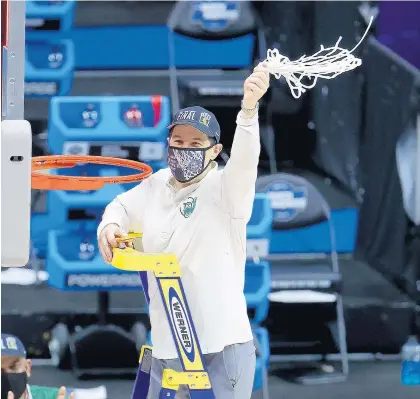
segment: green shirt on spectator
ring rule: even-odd
[[[57,388],[44,387],[40,386],[33,385],[27,386],[28,392],[28,399],[57,399],[59,391],[59,389]]]

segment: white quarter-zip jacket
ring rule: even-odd
[[[254,198],[260,149],[258,114],[248,119],[240,111],[237,117],[237,126],[232,146],[230,159],[223,170],[217,170],[217,164],[213,162],[211,169],[202,180],[177,191],[173,185],[173,178],[169,169],[162,169],[148,178],[132,189],[118,196],[106,207],[102,221],[98,228],[98,236],[105,226],[113,223],[119,225],[123,230],[143,233],[142,244],[145,253],[172,253],[176,255],[181,267],[182,281],[192,318],[203,354],[221,352],[225,346],[247,342],[253,339],[244,292],[246,249],[246,226],[251,216]],[[177,359],[177,352],[155,278],[152,272],[148,272],[150,305],[149,310],[152,329],[153,356],[158,359]]]

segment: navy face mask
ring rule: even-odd
[[[205,165],[205,154],[212,146],[205,148],[181,148],[170,146],[168,148],[168,165],[173,175],[176,180],[183,183],[191,181],[203,172],[209,164]]]
[[[19,399],[25,392],[28,378],[26,372],[16,373],[2,372],[1,377],[1,399],[7,399],[8,393],[10,391],[14,393],[14,398]]]

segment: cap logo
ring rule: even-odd
[[[206,112],[202,112],[199,119],[199,122],[208,127],[210,122],[211,116],[210,114]]]
[[[193,120],[195,119],[195,115],[196,111],[180,111],[178,115],[177,120]]]
[[[5,341],[2,339],[1,342],[1,349],[8,349],[17,350],[17,343],[15,338],[11,337],[7,337]]]

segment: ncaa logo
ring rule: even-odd
[[[60,68],[62,66],[63,60],[64,57],[62,52],[58,50],[54,51],[54,49],[48,56],[49,67],[52,69]]]
[[[85,142],[65,142],[63,146],[63,154],[66,155],[88,155],[89,153],[89,143]]]
[[[76,144],[72,146],[69,146],[67,151],[66,152],[71,155],[78,155],[83,154],[83,147],[79,145]]]
[[[279,222],[285,222],[290,221],[296,217],[300,213],[304,211],[307,207],[308,197],[306,187],[295,187],[286,182],[278,182],[271,185],[267,190],[268,194],[274,214],[274,221]]]
[[[192,2],[193,7],[191,19],[192,23],[200,25],[206,30],[213,32],[217,32],[227,28],[230,25],[239,19],[240,15],[240,5],[238,1],[199,1],[197,2]]]
[[[97,111],[96,112],[95,107],[93,104],[89,104],[86,109],[82,113],[82,125],[88,128],[92,128],[96,126],[98,124],[99,120],[99,115]]]
[[[81,243],[79,247],[79,258],[82,260],[91,260],[95,255],[95,249],[94,245],[88,242],[89,241],[85,241]]]
[[[184,352],[189,361],[193,362],[195,357],[194,346],[194,339],[192,335],[192,331],[185,308],[183,307],[182,302],[174,288],[169,288],[169,295],[170,313],[172,321],[176,334]]]

